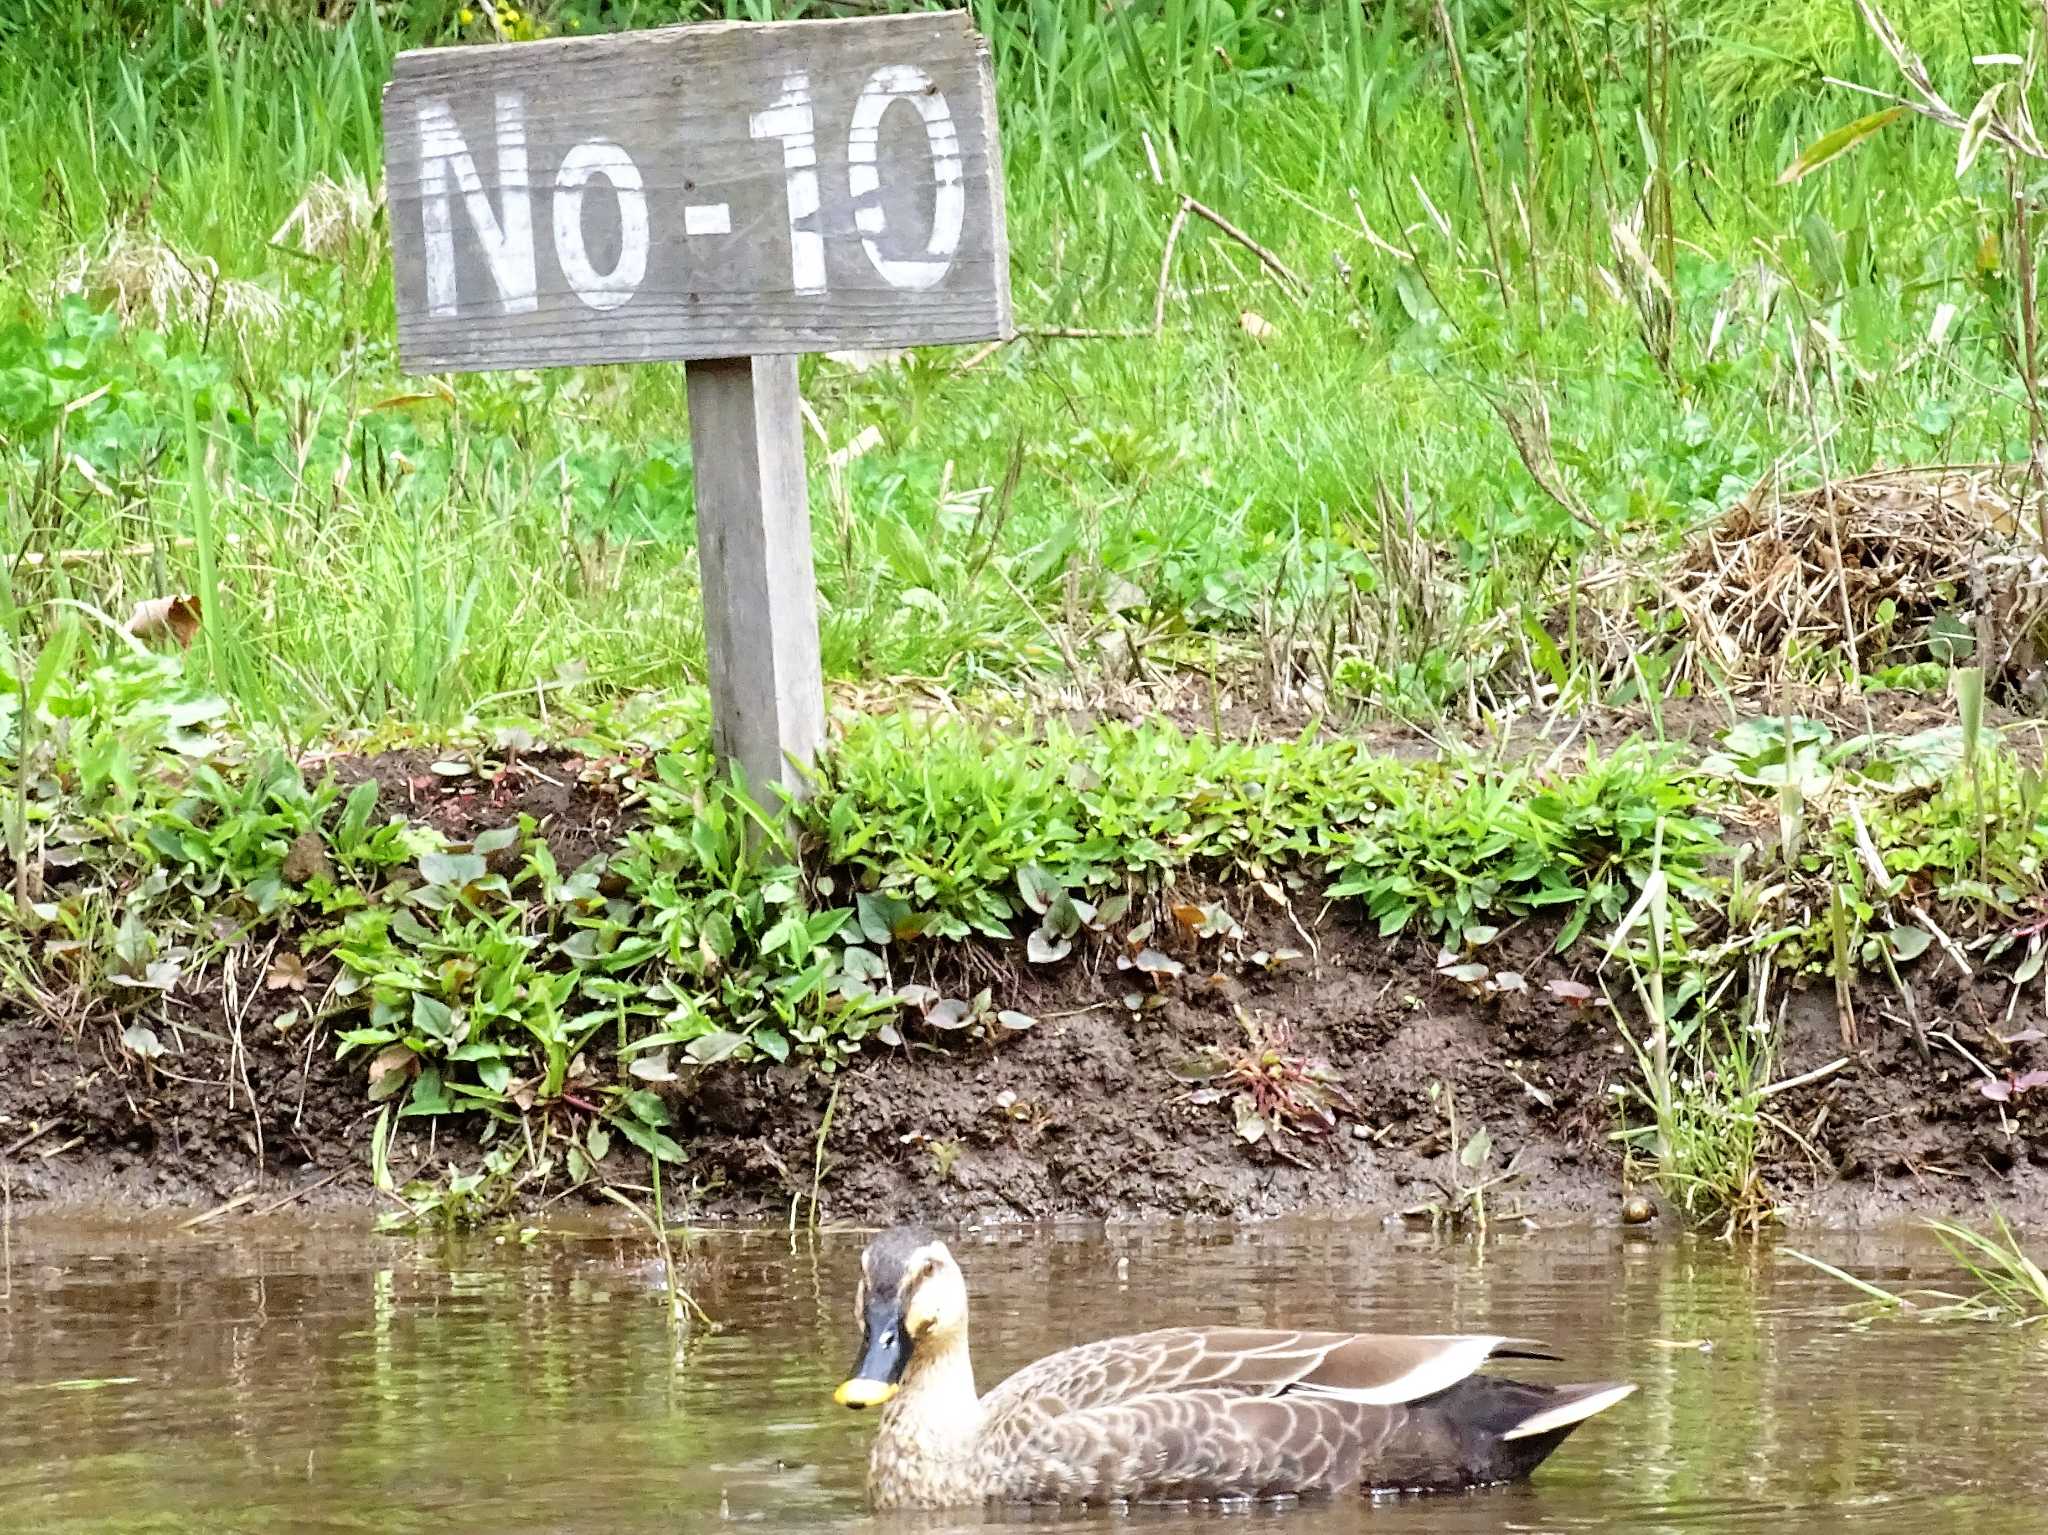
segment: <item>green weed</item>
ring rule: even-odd
[[[1931,1220],[1926,1224],[1954,1262],[1978,1288],[1967,1294],[1938,1291],[1891,1292],[1804,1253],[1788,1249],[1786,1254],[1857,1289],[1882,1310],[1913,1312],[1926,1321],[1986,1320],[2037,1326],[2048,1321],[2048,1275],[2023,1247],[2019,1235],[2003,1215],[1995,1215],[1988,1233],[1956,1221]]]
[[[1287,1161],[1301,1161],[1288,1145],[1291,1136],[1323,1136],[1337,1131],[1340,1115],[1356,1117],[1358,1110],[1339,1073],[1326,1060],[1305,1056],[1295,1049],[1287,1023],[1240,1012],[1238,1021],[1245,1038],[1241,1046],[1206,1045],[1197,1057],[1177,1070],[1176,1075],[1191,1085],[1186,1099],[1196,1106],[1223,1105],[1230,1110],[1238,1138],[1249,1145],[1262,1144]]]

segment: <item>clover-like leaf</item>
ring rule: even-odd
[[[1026,948],[1028,960],[1034,964],[1050,964],[1065,958],[1072,951],[1073,943],[1071,936],[1048,932],[1046,927],[1035,928],[1028,936]]]
[[[932,1007],[926,1015],[926,1022],[936,1028],[950,1031],[965,1028],[971,1017],[972,1009],[968,1002],[953,998],[945,998]]]

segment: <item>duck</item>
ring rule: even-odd
[[[970,1358],[968,1292],[962,1270],[944,1242],[927,1229],[908,1225],[880,1233],[862,1251],[857,1295],[860,1341],[857,1363],[834,1394],[841,1407],[880,1411],[868,1473],[868,1500],[877,1511],[1021,1504],[1233,1503],[1469,1489],[1526,1479],[1581,1424],[1631,1395],[1632,1382],[1540,1386],[1478,1371],[1491,1360],[1557,1360],[1538,1343],[1494,1335],[1405,1335],[1224,1327],[1172,1327],[1081,1344],[1039,1359],[979,1395]]]

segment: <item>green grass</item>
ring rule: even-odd
[[[1938,1291],[1893,1292],[1804,1253],[1786,1249],[1787,1255],[1817,1269],[1863,1293],[1876,1308],[1886,1311],[1908,1311],[1929,1322],[1996,1321],[2025,1326],[2048,1324],[2048,1274],[2028,1252],[2018,1233],[2003,1214],[1994,1214],[1989,1232],[1958,1221],[1929,1219],[1927,1227],[1975,1289],[1967,1294]]]
[[[1279,662],[1337,701],[1418,712],[1525,683],[1524,646],[1554,649],[1568,683],[1580,659],[1560,607],[1572,576],[1620,545],[1655,550],[1781,464],[1789,478],[1880,461],[2022,456],[2023,424],[2002,350],[2009,295],[1975,259],[1999,196],[1988,161],[1958,184],[1948,139],[1904,124],[1795,188],[1775,181],[1799,149],[1862,108],[1843,93],[1801,84],[1731,109],[1711,66],[1749,60],[1784,8],[1708,5],[1675,30],[1669,102],[1634,6],[1454,5],[1480,160],[1456,118],[1443,40],[1401,7],[1136,4],[1103,21],[1077,0],[984,6],[998,61],[1019,313],[1027,327],[1149,327],[1166,227],[1182,193],[1215,204],[1311,280],[1298,307],[1239,248],[1197,221],[1183,236],[1157,340],[1020,342],[966,372],[945,352],[872,373],[806,361],[826,669],[846,682],[918,675],[957,690],[1034,691],[1112,638],[1126,666]],[[702,671],[680,369],[652,367],[412,381],[395,372],[385,233],[339,190],[378,182],[377,91],[399,46],[483,35],[433,4],[387,26],[365,5],[313,25],[284,7],[179,5],[30,8],[5,37],[0,379],[4,530],[23,611],[68,598],[114,614],[169,589],[203,594],[212,683],[295,735],[401,716],[444,723],[509,700],[692,686]],[[1526,417],[1540,398],[1573,520],[1526,472],[1490,399]],[[1883,83],[1889,67],[1854,29],[1833,29],[1826,66]],[[1392,548],[1381,492],[1405,496],[1416,549]],[[1901,9],[1943,40],[1957,0]],[[872,427],[881,443],[834,474],[823,460]],[[543,26],[598,25],[592,7],[540,6]],[[992,490],[1021,451],[1017,494],[999,519]],[[1666,272],[1674,300],[1662,303],[1632,249]],[[1249,309],[1274,327],[1260,342],[1239,323]]]
[[[15,813],[32,833],[34,878],[1,899],[0,961],[52,1029],[106,1029],[142,1062],[162,1057],[179,1025],[159,1004],[168,992],[205,996],[260,932],[276,957],[262,983],[295,999],[273,1028],[287,1038],[324,1037],[368,1061],[369,1094],[407,1117],[478,1114],[499,1137],[497,1178],[533,1162],[602,1161],[591,1134],[618,1135],[656,1158],[684,1160],[656,1086],[696,1063],[767,1058],[835,1070],[879,1034],[1031,1028],[985,996],[942,996],[917,978],[962,973],[960,942],[1025,938],[1029,964],[1058,964],[1083,928],[1121,939],[1160,894],[1201,882],[1263,880],[1308,902],[1357,894],[1385,933],[1409,929],[1460,944],[1485,942],[1478,926],[1552,908],[1572,922],[1611,921],[1632,898],[1653,838],[1682,887],[1703,894],[1718,835],[1699,812],[1697,775],[1664,752],[1634,747],[1567,771],[1389,759],[1342,740],[1221,743],[1156,724],[992,737],[962,723],[879,716],[855,728],[786,830],[713,779],[701,719],[673,722],[647,746],[614,730],[571,743],[601,776],[620,755],[645,820],[601,861],[565,869],[526,817],[457,844],[379,804],[377,787],[310,779],[275,751],[244,752],[247,723],[193,689],[166,658],[131,655],[39,694]],[[465,777],[494,768],[480,742],[447,763]],[[443,1192],[486,1206],[474,1186]]]

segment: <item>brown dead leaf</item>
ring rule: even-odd
[[[308,979],[304,961],[298,953],[285,951],[276,955],[264,978],[264,988],[271,991],[288,990],[302,993],[307,987]]]
[[[319,831],[308,829],[294,839],[281,866],[280,875],[289,885],[302,886],[317,877],[333,884],[335,875]]]
[[[372,1099],[380,1099],[390,1096],[400,1083],[395,1081],[387,1085],[386,1078],[409,1076],[417,1058],[416,1054],[405,1044],[394,1044],[386,1047],[373,1057],[369,1065],[369,1088]]]
[[[136,639],[146,641],[170,634],[182,648],[189,648],[202,626],[200,599],[195,593],[149,599],[137,603],[123,627],[125,633]]]
[[[1200,906],[1187,903],[1178,903],[1171,908],[1171,913],[1180,924],[1191,931],[1200,928],[1206,920],[1206,914]]]

